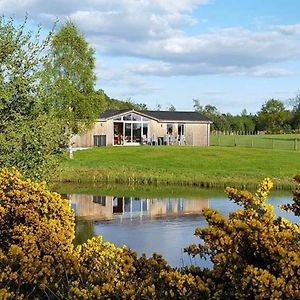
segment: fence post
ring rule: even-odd
[[[297,138],[295,138],[294,143],[294,150],[297,150]]]

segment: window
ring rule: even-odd
[[[94,138],[94,146],[106,146],[106,135],[95,135],[93,136]]]
[[[185,134],[184,131],[184,124],[178,124],[178,135],[180,136]]]
[[[134,114],[132,114],[132,121],[141,121],[141,116]]]
[[[103,206],[106,206],[106,196],[93,196],[93,202],[99,204]]]
[[[114,145],[118,145],[132,143],[138,143],[142,144],[146,143],[149,133],[149,128],[148,130],[149,123],[149,119],[140,116],[140,115],[132,113],[133,114],[128,114],[123,116],[121,121],[114,119]]]
[[[167,125],[167,134],[173,134],[173,124],[169,123]]]

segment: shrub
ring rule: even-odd
[[[32,294],[36,296],[44,295],[44,297],[62,280],[62,276],[65,272],[65,267],[66,259],[73,248],[72,243],[74,236],[74,217],[69,208],[68,201],[63,199],[57,193],[51,193],[47,190],[44,182],[40,183],[35,183],[28,180],[23,180],[20,173],[15,169],[2,169],[0,173],[0,222],[1,226],[0,239],[1,248],[0,253],[0,264],[1,294],[2,298],[9,296],[12,298],[21,298]]]
[[[0,236],[0,299],[100,299],[104,298],[117,299],[168,299],[172,298],[185,299],[197,299],[199,295],[207,295],[208,291],[200,279],[190,274],[186,274],[171,268],[161,256],[155,254],[149,258],[142,256],[138,258],[136,254],[125,247],[115,247],[112,243],[104,242],[101,237],[95,237],[74,249],[72,242],[74,238],[74,216],[69,207],[68,200],[62,199],[58,194],[49,192],[44,182],[38,183],[23,179],[20,173],[15,169],[1,169],[0,174],[0,223],[1,227]]]
[[[194,256],[209,257],[213,264],[213,269],[203,269],[193,266],[182,269],[171,268],[159,254],[153,254],[151,258],[140,257],[126,247],[115,247],[112,243],[104,242],[101,237],[93,237],[85,243],[74,248],[72,243],[74,238],[74,217],[67,200],[62,199],[58,194],[49,192],[44,183],[37,183],[25,180],[17,170],[1,169],[0,174],[0,299],[180,299],[300,299],[300,226],[274,215],[272,206],[265,202],[273,183],[268,179],[263,180],[254,195],[246,191],[241,191],[231,188],[226,189],[229,198],[241,205],[242,209],[232,213],[226,218],[213,209],[206,209],[204,213],[209,227],[196,229],[195,234],[204,241],[198,245],[190,245],[185,251]],[[294,205],[283,206],[299,214],[299,192],[295,191]]]
[[[240,191],[227,187],[226,192],[231,200],[243,206],[243,208],[230,214],[228,219],[212,209],[205,209],[204,215],[208,223],[208,228],[196,228],[195,235],[204,240],[203,244],[189,246],[185,250],[193,256],[209,257],[213,263],[213,269],[209,271],[207,275],[213,283],[211,287],[212,297],[220,299],[300,299],[300,226],[280,217],[276,217],[273,211],[273,206],[266,203],[266,199],[272,186],[270,179],[266,178],[260,184],[255,195],[245,191]]]

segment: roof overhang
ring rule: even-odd
[[[105,121],[113,119],[124,116],[128,114],[133,113],[149,119],[151,119],[161,123],[180,123],[199,124],[214,124],[212,123],[214,122],[206,120],[208,121],[201,120],[197,121],[193,120],[163,120],[159,119],[147,114],[140,111],[137,111],[133,109],[129,110],[123,111],[115,114],[106,118],[99,118],[96,120],[101,121]]]
[[[96,120],[102,121],[106,121],[112,119],[113,119],[124,116],[128,114],[133,113],[141,116],[146,118],[158,121],[160,121],[159,119],[155,118],[144,113],[139,111],[137,111],[133,109],[131,110],[130,110],[118,113],[114,115],[107,118],[100,118]]]

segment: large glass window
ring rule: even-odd
[[[125,123],[125,142],[132,142],[132,123]]]
[[[114,145],[119,145],[123,144],[123,140],[124,134],[123,129],[124,125],[123,127],[123,122],[114,122]]]
[[[147,142],[149,132],[148,128],[149,124],[149,120],[136,114],[128,114],[123,116],[121,121],[114,119],[114,145],[118,145],[130,143],[138,143],[142,144]]]
[[[141,121],[141,116],[134,114],[132,114],[132,121]]]
[[[133,131],[132,142],[141,143],[141,123],[134,123],[132,124],[133,128]]]
[[[132,115],[130,114],[123,116],[123,120],[125,121],[129,121],[132,120]]]

